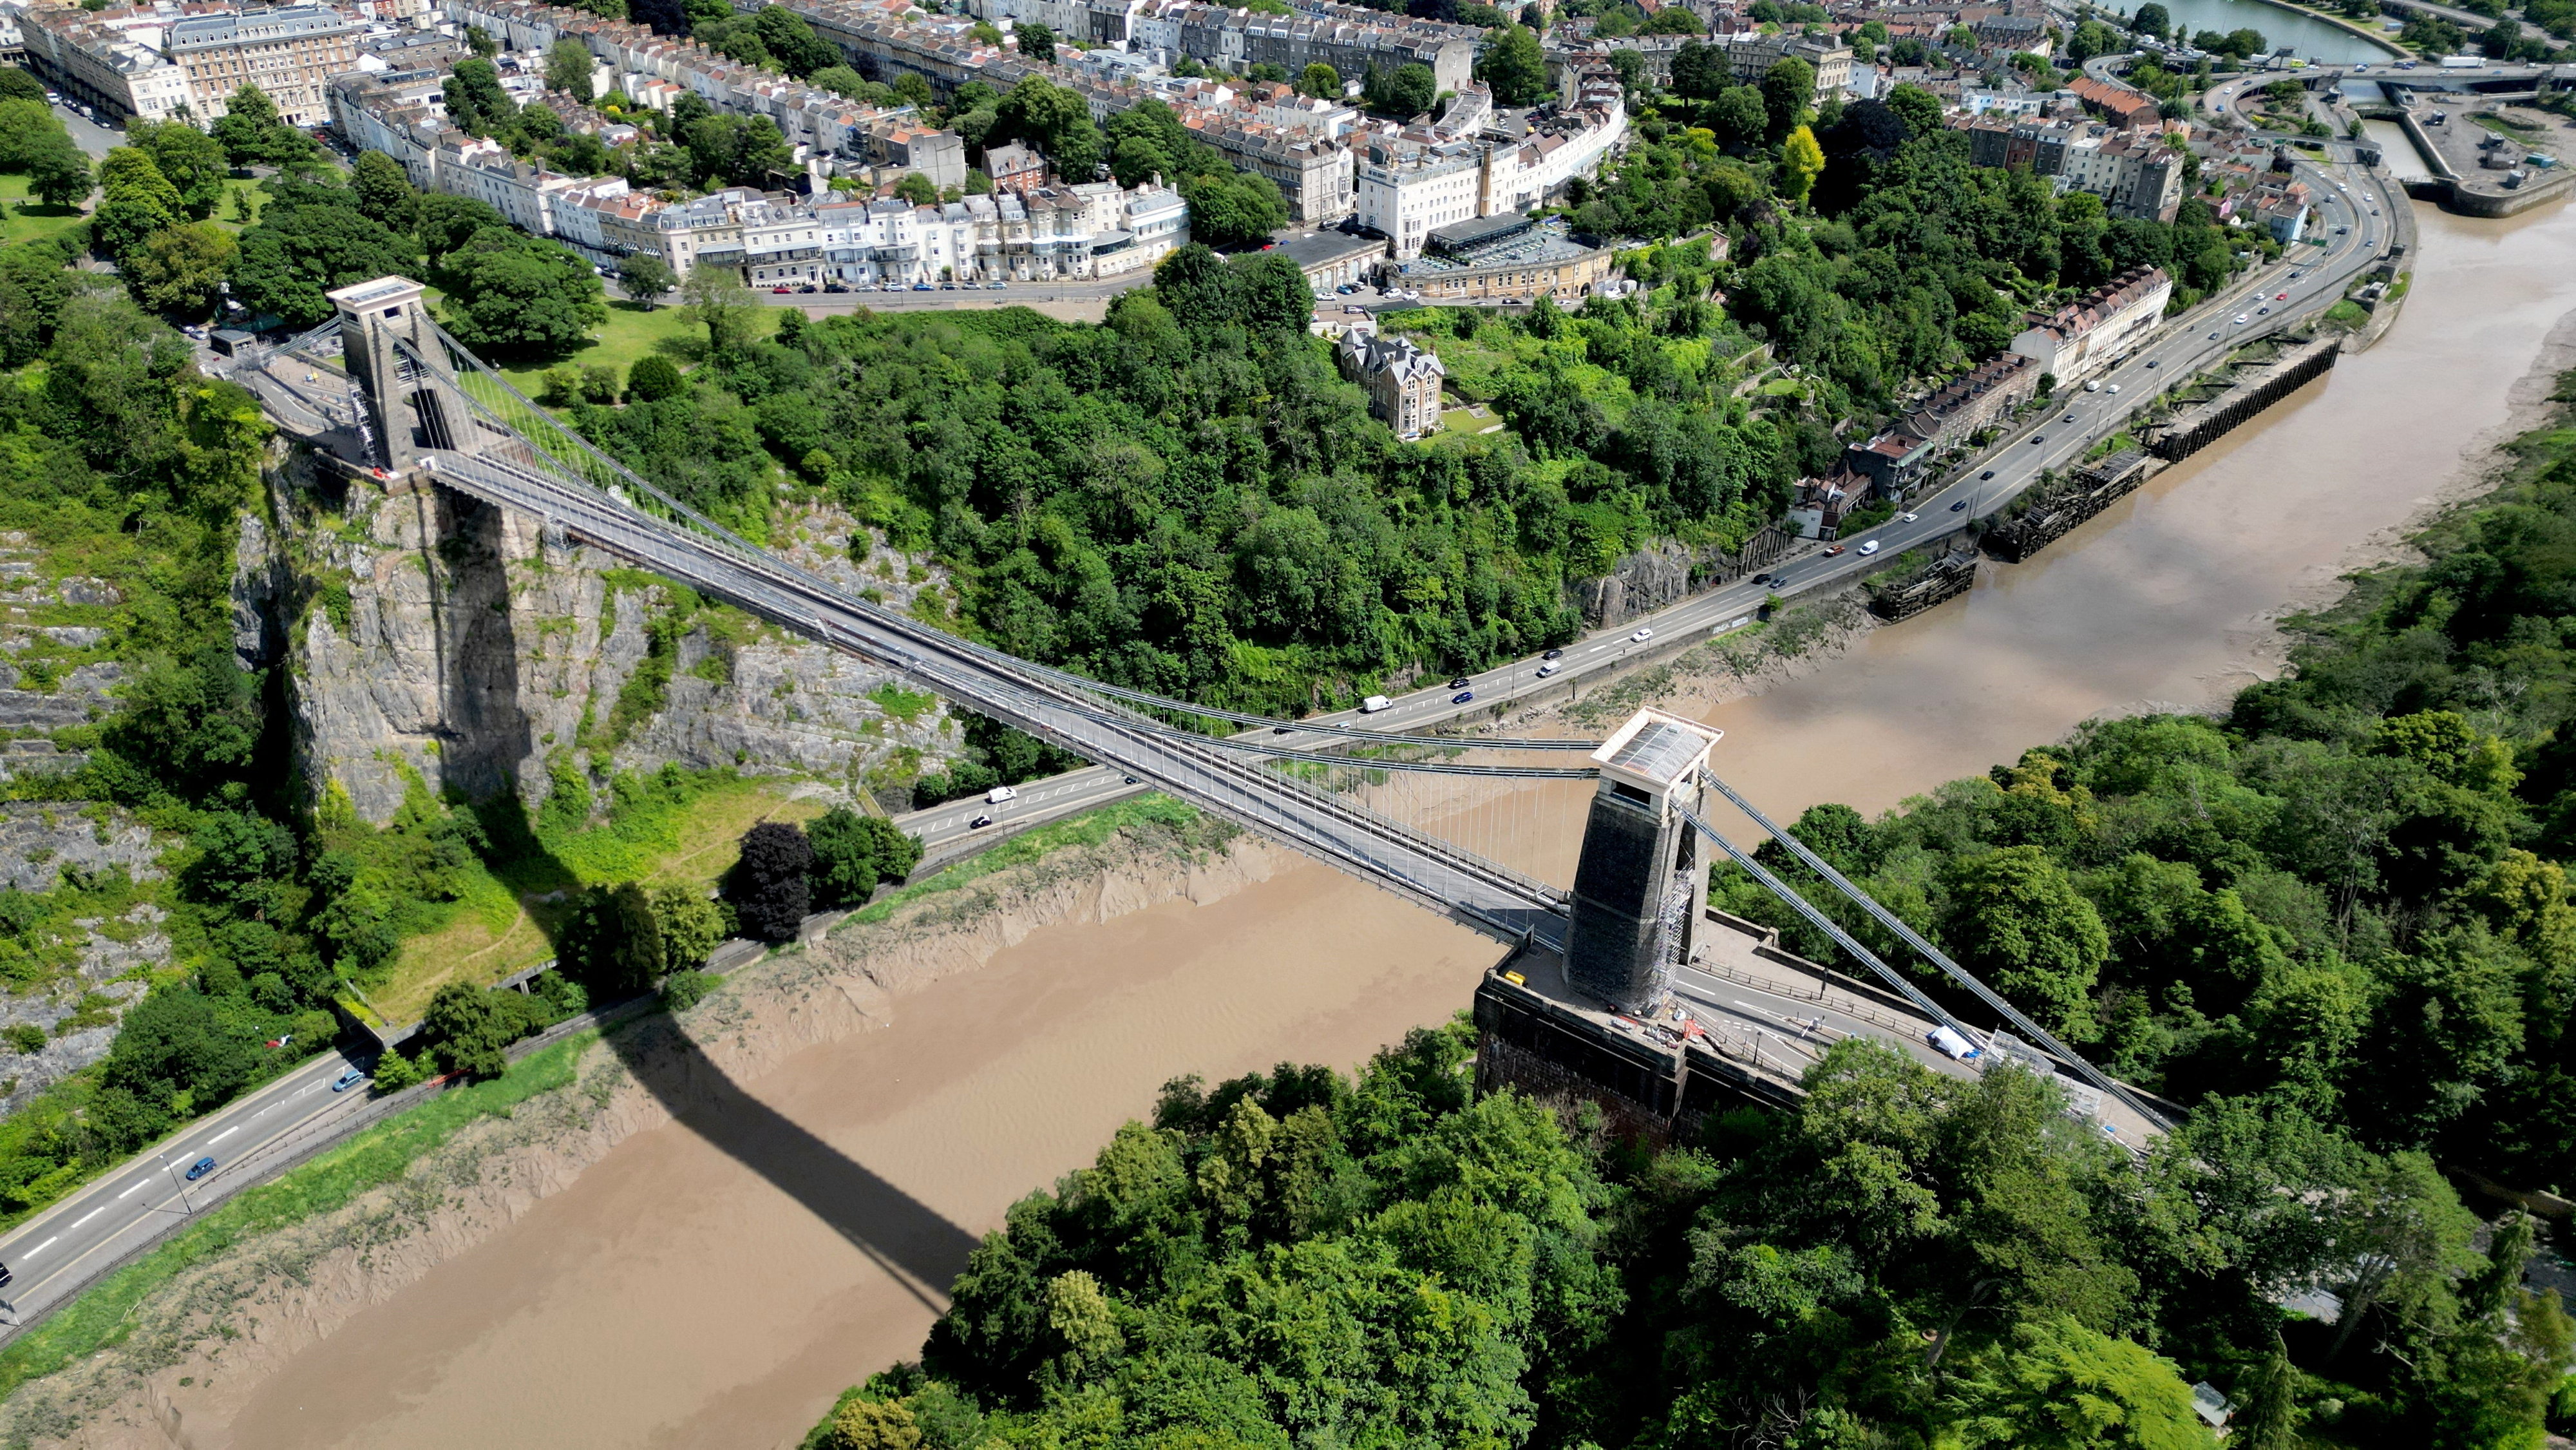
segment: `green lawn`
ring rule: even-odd
[[[614,364],[623,375],[637,361],[657,350],[669,350],[703,338],[703,334],[689,323],[680,308],[667,304],[648,311],[632,301],[610,300],[608,321],[597,330],[591,343],[549,363],[501,368],[517,389],[534,398],[543,388],[542,374],[550,367]],[[775,327],[776,316],[769,316],[765,326]]]
[[[48,237],[81,223],[86,217],[78,208],[54,208],[30,199],[28,178],[20,175],[0,175],[0,243],[12,243]]]

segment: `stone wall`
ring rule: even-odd
[[[167,913],[147,901],[127,909],[117,921],[86,917],[73,923],[79,934],[70,971],[0,994],[0,1030],[33,1025],[46,1037],[32,1053],[12,1044],[0,1045],[0,1118],[14,1113],[40,1089],[105,1057],[123,1011],[148,990],[147,974],[171,963],[171,941],[160,927]],[[160,879],[159,851],[148,828],[119,810],[31,802],[0,802],[0,887],[29,892],[54,891],[64,870],[99,871],[120,867],[141,882]]]

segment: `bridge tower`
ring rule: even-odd
[[[1623,1012],[1649,1011],[1666,997],[1676,964],[1687,959],[1706,910],[1709,870],[1695,830],[1675,809],[1700,812],[1699,770],[1722,732],[1662,711],[1639,710],[1591,756],[1600,768],[1571,896],[1571,917],[1565,949],[1565,976],[1570,986]]]
[[[481,439],[467,400],[449,368],[419,283],[401,276],[387,276],[327,293],[339,312],[346,368],[365,393],[367,420],[376,435],[372,442],[388,469],[398,472],[415,466],[426,450],[479,452]]]

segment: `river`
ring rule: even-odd
[[[1873,811],[2057,737],[2099,712],[2213,700],[2274,660],[2269,621],[2285,603],[2324,597],[2339,574],[2427,504],[2473,443],[2504,424],[2508,393],[2576,299],[2576,213],[2561,205],[2506,222],[2467,222],[2424,210],[2412,301],[2390,337],[2021,566],[1992,566],[1967,598],[1867,636],[1847,657],[1787,686],[1706,712],[1728,732],[1718,756],[1730,777],[1784,814],[1829,797]],[[349,1322],[259,1384],[170,1389],[198,1448],[441,1450],[460,1445],[667,1447],[790,1445],[841,1387],[917,1349],[933,1310],[830,1226],[726,1150],[741,1123],[688,1119],[636,1135],[508,1228]],[[747,1095],[968,1232],[993,1229],[1009,1201],[1081,1163],[1173,1074],[1226,1075],[1286,1058],[1353,1064],[1382,1042],[1462,1007],[1493,946],[1319,866],[1299,865],[1203,906],[1173,902],[1098,925],[1042,929],[977,970],[901,999],[890,1028],[805,1050],[745,1087]],[[1559,793],[1554,812],[1572,832],[1576,794]],[[1550,868],[1571,859],[1570,838],[1545,850]]]
[[[2227,33],[2245,27],[2262,33],[2271,51],[2289,48],[2297,57],[2335,63],[2354,62],[2375,63],[2392,58],[2392,51],[2302,12],[2257,0],[2160,0],[2180,31],[2193,35],[2206,30]],[[2134,14],[2136,2],[2109,6],[2123,15]]]

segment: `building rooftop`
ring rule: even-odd
[[[1590,757],[1607,772],[1629,776],[1659,791],[1671,788],[1694,772],[1724,732],[1659,710],[1640,710],[1607,739]]]

